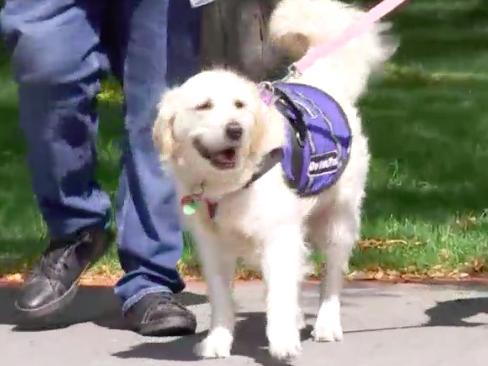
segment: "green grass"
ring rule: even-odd
[[[362,103],[366,129],[369,135],[373,158],[364,218],[363,238],[396,238],[420,245],[393,246],[386,250],[357,250],[352,260],[353,267],[358,268],[380,266],[388,268],[403,268],[414,266],[423,271],[438,265],[453,268],[464,268],[466,262],[488,260],[488,172],[486,168],[488,161],[488,112],[485,107],[488,96],[488,49],[485,45],[488,34],[488,4],[480,0],[421,1],[417,0],[392,17],[395,32],[399,35],[401,46],[384,80],[373,87]]]
[[[485,106],[488,100],[488,3],[483,0],[415,0],[391,17],[394,32],[399,36],[401,47],[382,79],[375,82],[361,105],[373,157],[365,207],[362,236],[366,239],[376,239],[379,244],[395,240],[391,245],[361,245],[355,250],[351,263],[352,270],[380,268],[425,272],[441,267],[446,270],[464,270],[469,267],[487,271],[484,261],[488,261],[488,110]],[[45,244],[45,228],[36,210],[24,161],[25,148],[17,122],[17,106],[14,83],[10,79],[5,55],[0,61],[0,114],[2,124],[0,131],[0,274],[24,268],[39,254]],[[108,102],[114,96],[106,93],[100,106],[101,119],[99,179],[105,189],[113,195],[115,191],[118,171],[118,140],[122,129],[120,104]],[[118,270],[115,249],[94,270]],[[191,245],[186,245],[183,262],[191,267],[196,263]]]

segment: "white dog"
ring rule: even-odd
[[[314,167],[322,173],[332,166],[337,178],[330,186],[314,195],[299,194],[284,174],[282,164],[275,164],[275,155],[289,140],[289,123],[276,103],[264,103],[259,87],[238,74],[223,70],[204,71],[164,95],[154,130],[154,139],[163,159],[172,169],[187,215],[189,227],[194,234],[208,287],[212,310],[211,329],[200,348],[201,355],[208,358],[229,356],[233,340],[234,316],[231,286],[237,257],[261,266],[266,285],[267,324],[266,329],[271,355],[283,359],[298,355],[301,349],[299,329],[304,325],[299,303],[299,290],[306,266],[308,243],[322,250],[327,258],[326,272],[321,285],[321,304],[313,332],[315,341],[340,341],[343,336],[340,317],[340,294],[343,272],[347,265],[350,253],[359,236],[361,211],[369,162],[367,140],[362,131],[360,118],[355,103],[364,90],[371,71],[379,67],[394,52],[394,47],[382,38],[383,25],[376,25],[367,33],[353,40],[334,53],[318,61],[300,75],[294,75],[290,82],[304,84],[324,91],[338,102],[349,124],[351,143],[341,169],[338,154]],[[325,43],[337,36],[362,14],[360,10],[333,0],[283,0],[273,12],[270,23],[270,35],[274,42],[291,57],[298,58],[310,47]]]

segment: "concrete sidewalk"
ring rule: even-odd
[[[363,365],[392,366],[486,365],[488,361],[488,287],[474,286],[387,285],[374,283],[354,283],[348,285],[343,295],[343,323],[346,337],[342,343],[318,344],[310,340],[310,327],[304,332],[303,355],[291,364],[308,366],[343,365],[359,366]],[[236,298],[240,306],[237,333],[232,358],[224,360],[198,360],[191,350],[203,337],[208,327],[209,311],[204,285],[200,283],[190,284],[181,299],[197,314],[199,322],[198,334],[192,337],[163,339],[145,338],[126,330],[119,314],[118,302],[109,288],[82,288],[73,304],[62,318],[51,324],[53,328],[35,332],[18,330],[14,325],[15,314],[12,304],[16,288],[0,288],[0,364],[7,366],[45,366],[194,365],[279,365],[268,356],[264,332],[263,289],[260,282],[239,283],[236,290]],[[307,322],[312,325],[318,304],[317,285],[310,283],[305,286],[304,306],[309,317]]]

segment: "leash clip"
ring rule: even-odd
[[[290,64],[287,69],[287,74],[280,80],[283,82],[287,82],[289,79],[294,78],[298,78],[302,76],[302,74],[296,65],[297,64]]]

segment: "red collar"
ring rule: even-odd
[[[205,201],[210,219],[214,219],[216,215],[218,207],[218,203],[216,202],[212,202],[208,200],[205,200]]]

